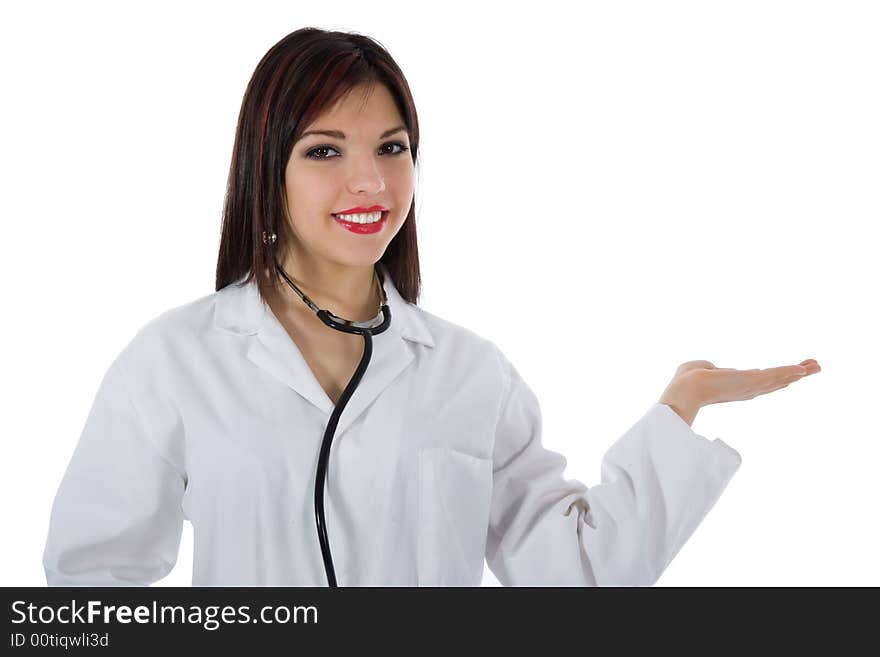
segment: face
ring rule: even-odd
[[[366,101],[367,85],[357,87],[336,105],[305,128],[304,133],[317,130],[340,131],[345,137],[315,134],[305,135],[294,144],[285,172],[285,183],[288,217],[294,237],[288,249],[293,262],[320,265],[331,263],[338,266],[371,267],[379,260],[405,220],[413,199],[413,166],[408,135],[402,118],[388,89],[377,82]],[[375,205],[389,209],[374,232],[365,225],[359,225],[361,230],[351,231],[332,216],[355,207],[369,207]],[[391,134],[383,134],[397,127],[404,128]]]

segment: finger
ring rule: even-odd
[[[806,359],[799,364],[808,369],[807,374],[813,374],[817,373],[821,371],[821,367],[818,362],[814,359]]]
[[[796,374],[780,381],[770,386],[759,391],[758,394],[764,394],[786,387],[794,382],[802,379],[809,375],[809,371],[806,375]]]
[[[800,366],[783,366],[774,368],[742,370],[716,370],[719,376],[719,380],[730,394],[738,394],[747,397],[771,391],[776,385],[787,384],[804,376],[804,369]]]
[[[749,397],[746,399],[752,399],[755,397],[763,395],[788,387],[789,383],[785,383],[787,384],[778,385],[774,387],[767,389],[755,392]]]
[[[702,371],[700,375],[703,383],[698,386],[705,404],[751,399],[760,394],[765,394],[801,378],[800,367],[796,366],[785,366],[776,368],[763,369],[739,370],[719,369]]]
[[[809,372],[806,367],[801,365],[795,365],[791,366],[784,366],[759,370],[757,375],[755,375],[755,382],[759,388],[771,387],[781,382],[792,381],[805,375]]]
[[[803,379],[805,375],[797,373],[786,377],[783,377],[765,385],[751,389],[749,398],[765,394],[787,387],[794,382]]]

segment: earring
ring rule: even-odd
[[[276,243],[277,238],[276,233],[272,232],[268,235],[266,231],[263,231],[262,235],[263,239],[263,243],[267,245]]]

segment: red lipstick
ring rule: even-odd
[[[387,220],[389,212],[386,210],[381,210],[381,216],[378,221],[371,223],[358,223],[344,220],[337,215],[332,215],[336,224],[345,229],[356,234],[374,234],[382,230]],[[380,210],[368,210],[365,212],[375,212]],[[341,214],[352,214],[352,212],[348,211]],[[379,208],[381,206],[373,206]]]
[[[333,214],[339,215],[340,214],[365,213],[380,211],[387,212],[389,208],[379,205],[375,205],[367,207],[362,207],[360,206],[341,211]]]

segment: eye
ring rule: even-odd
[[[316,160],[324,160],[333,159],[332,157],[319,154],[328,151],[333,151],[337,153],[340,151],[329,145],[322,145],[311,149],[306,153],[305,157]],[[409,148],[404,143],[397,141],[393,142],[387,142],[380,147],[380,151],[390,146],[392,147],[397,146],[399,150],[392,152],[385,152],[386,155],[399,155],[409,150]]]
[[[383,145],[383,149],[386,146],[397,146],[400,150],[388,154],[394,155],[398,155],[410,149],[401,142],[389,142]]]
[[[312,159],[320,160],[321,159],[330,159],[327,157],[321,156],[317,156],[316,153],[331,150],[335,151],[334,147],[328,146],[320,146],[310,150],[306,153],[306,157]]]

